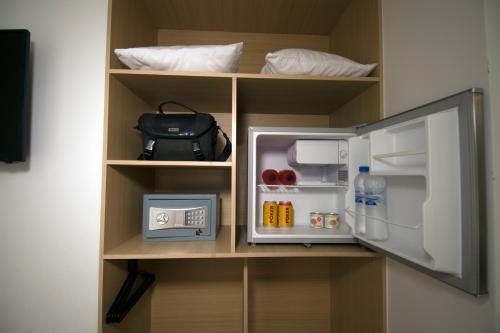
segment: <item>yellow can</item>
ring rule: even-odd
[[[263,226],[266,227],[277,227],[278,225],[278,206],[276,202],[274,201],[266,201],[264,202],[263,211]]]
[[[278,221],[279,227],[293,227],[293,206],[291,202],[289,201],[280,201],[278,207]]]

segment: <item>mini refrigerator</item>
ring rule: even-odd
[[[248,133],[248,224],[247,241],[254,244],[265,243],[357,243],[390,256],[471,294],[478,295],[486,293],[485,190],[482,121],[482,92],[478,89],[471,89],[365,126],[354,128],[308,128],[250,127]],[[356,232],[354,226],[355,217],[354,180],[360,166],[369,166],[371,175],[384,176],[386,183],[386,218],[381,222],[387,230],[387,237],[381,240],[368,239],[365,234]],[[266,201],[289,201],[293,204],[294,224],[292,228],[271,228],[263,226],[263,206]],[[261,175],[265,169],[292,169],[297,175],[296,185],[264,185]],[[339,229],[313,228],[309,226],[310,212],[337,212],[341,221]]]

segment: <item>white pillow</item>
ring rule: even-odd
[[[367,76],[376,66],[376,64],[363,65],[338,55],[304,49],[284,49],[266,54],[266,63],[260,72],[264,74],[307,75],[324,76],[345,76],[356,77]]]
[[[154,47],[146,47],[122,49],[115,49],[114,51],[122,63],[133,69],[180,71],[220,72],[237,72],[240,57],[242,53],[243,43],[239,43],[226,45],[202,45],[180,46]]]

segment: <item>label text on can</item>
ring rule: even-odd
[[[293,207],[291,203],[292,202],[280,202],[278,208],[278,221],[279,227],[292,227],[293,225]]]
[[[277,227],[278,225],[278,206],[276,202],[274,201],[266,201],[264,202],[263,213],[263,226],[268,227]]]

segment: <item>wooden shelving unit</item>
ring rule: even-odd
[[[99,332],[220,332],[224,333],[303,332],[383,332],[385,328],[385,266],[384,257],[356,245],[314,245],[310,248],[300,245],[249,245],[246,240],[247,148],[247,126],[340,127],[370,122],[380,118],[382,107],[382,84],[380,14],[380,0],[320,0],[313,2],[293,0],[109,0],[108,39],[106,69],[106,101],[104,147],[99,300]],[[180,101],[200,111],[212,114],[233,143],[233,154],[227,162],[137,161],[142,145],[140,134],[134,129],[141,114],[155,111],[159,103],[166,100]],[[221,225],[215,242],[144,242],[141,233],[142,200],[143,194],[155,192],[219,192],[221,200]],[[225,44],[244,41],[239,73],[213,73],[131,70],[124,67],[113,53],[114,48],[161,45],[202,44]],[[368,78],[259,75],[266,53],[283,48],[304,48],[336,53],[362,63],[377,63],[378,67]],[[126,276],[128,259],[138,259],[140,268],[156,274],[155,284],[120,324],[105,324],[104,317]]]

